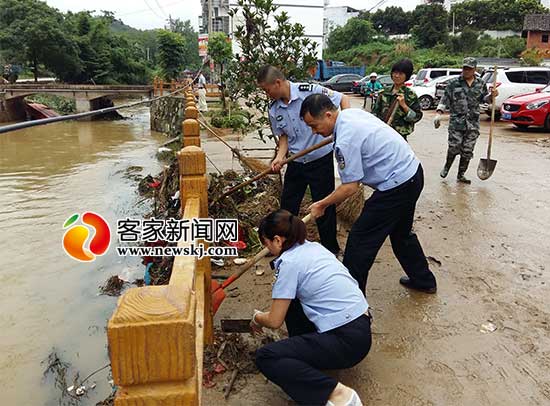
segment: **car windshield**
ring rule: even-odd
[[[541,92],[548,93],[550,93],[550,85],[548,85],[542,89]]]

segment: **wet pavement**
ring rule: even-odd
[[[425,187],[417,207],[415,228],[438,282],[438,294],[426,295],[409,291],[399,285],[398,280],[403,273],[387,240],[370,272],[367,297],[374,314],[372,350],[365,360],[352,369],[333,372],[334,376],[357,390],[365,405],[393,406],[490,405],[550,405],[550,180],[550,135],[541,130],[518,131],[506,123],[496,123],[492,156],[498,163],[493,176],[484,182],[475,176],[479,159],[485,156],[489,126],[489,119],[482,115],[482,130],[468,174],[472,181],[470,186],[456,183],[457,161],[445,181],[438,176],[446,155],[447,122],[437,131],[432,126],[433,112],[427,112],[409,141],[422,163],[425,173]],[[225,402],[221,391],[230,374],[224,374],[214,388],[204,390],[205,405],[282,405],[293,404],[282,391],[259,375],[248,375]],[[265,275],[248,274],[235,283],[239,296],[225,300],[215,319],[250,317],[254,308],[265,308],[269,305],[272,271],[265,265]],[[343,246],[347,233],[345,227],[341,227],[340,236]],[[355,98],[352,105],[359,106],[362,100]]]

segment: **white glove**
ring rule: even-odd
[[[435,129],[438,129],[440,127],[441,123],[441,116],[440,114],[436,114],[436,116],[434,118],[433,122]]]

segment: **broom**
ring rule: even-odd
[[[364,188],[363,184],[360,184],[358,190],[351,196],[342,202],[336,207],[337,217],[339,221],[349,226],[354,223],[361,213],[365,202],[364,193]]]
[[[233,154],[241,163],[254,172],[262,172],[271,167],[256,159],[244,156],[235,148],[230,145],[211,127],[204,121],[198,118],[199,123],[220,141],[230,149]]]

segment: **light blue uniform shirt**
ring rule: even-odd
[[[359,181],[375,189],[382,191],[389,190],[402,184],[414,176],[418,169],[420,163],[409,145],[399,133],[375,116],[361,109],[347,109],[339,112],[334,129],[335,143],[334,141],[335,156],[338,163],[338,169],[342,183],[348,183]]]
[[[347,269],[333,254],[318,243],[306,241],[301,245],[297,243],[291,248],[283,253],[274,261],[276,280],[273,286],[272,299],[299,299],[306,316],[316,327],[319,333],[331,330],[346,324],[356,319],[366,312],[368,308],[368,304],[363,293],[359,289],[357,281],[352,277]]]
[[[330,97],[334,105],[339,106],[342,98],[342,93],[327,89],[319,85],[306,83],[300,84],[290,82],[290,97],[289,104],[285,104],[282,100],[275,100],[271,105],[269,111],[269,117],[273,132],[278,137],[285,133],[288,137],[288,147],[291,154],[299,152],[320,142],[325,138],[318,134],[313,134],[311,129],[300,117],[300,110],[304,99],[311,94],[322,93]],[[332,151],[333,146],[329,144],[321,148],[311,152],[303,157],[297,159],[296,162],[305,163],[313,161],[326,155]]]

